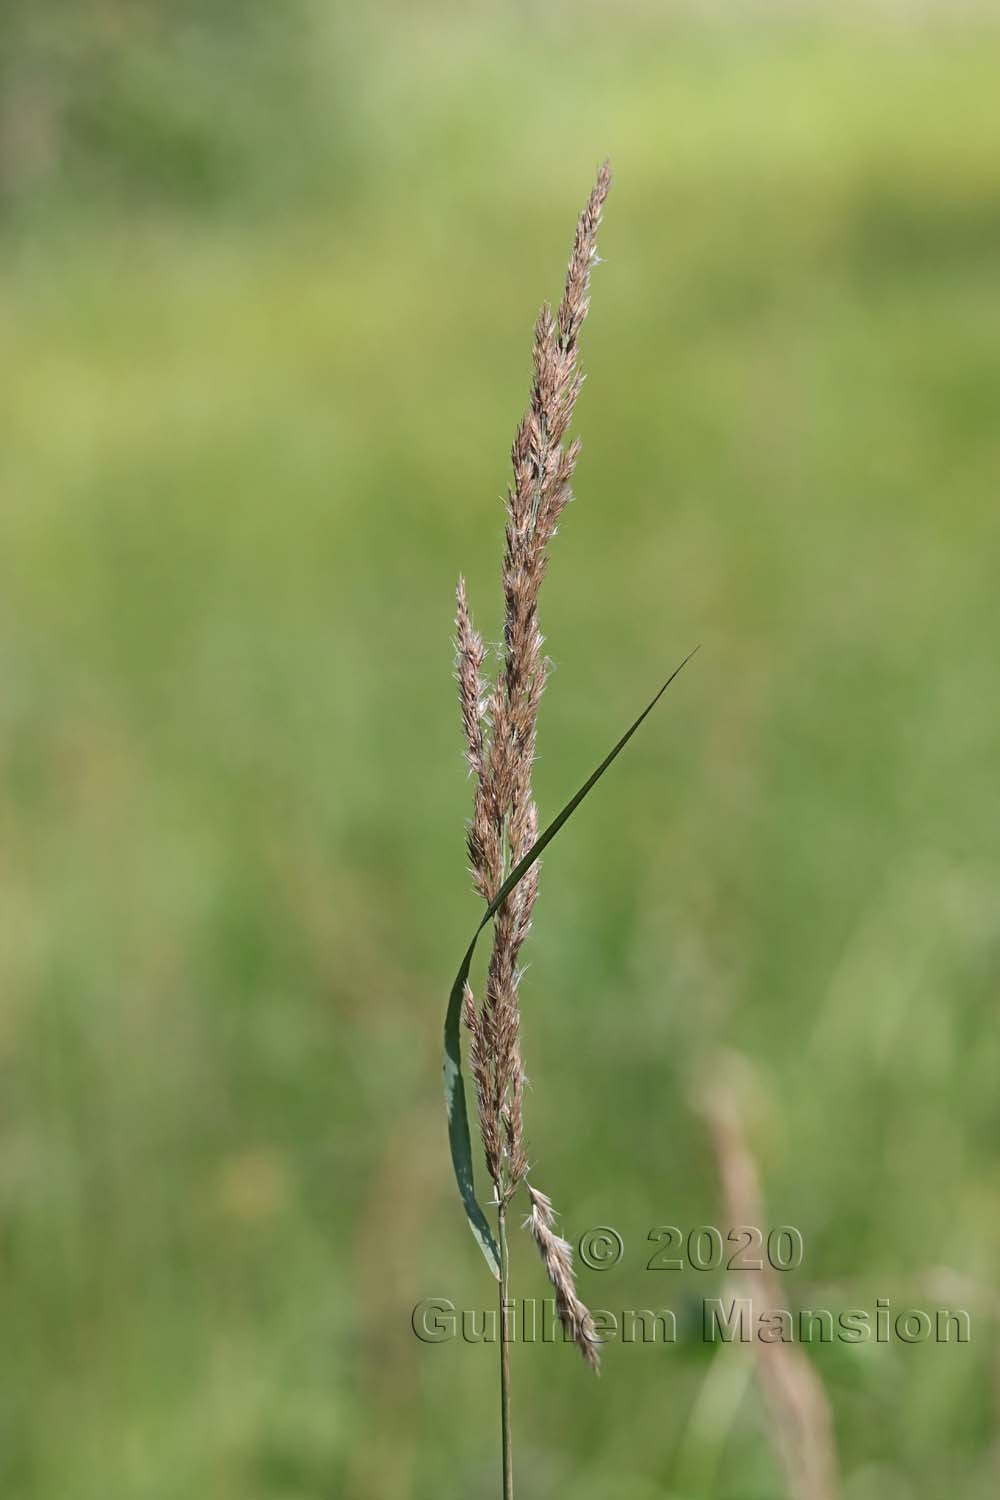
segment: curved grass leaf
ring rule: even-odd
[[[683,668],[698,649],[697,645],[673,671],[646,707],[626,731],[592,774],[540,835],[527,853],[511,871],[485,912],[471,940],[451,989],[444,1030],[444,1084],[451,1154],[456,1180],[470,1227],[495,1277],[499,1279],[499,1249],[475,1193],[472,1152],[465,1096],[461,1054],[461,1020],[464,988],[480,934],[507,898],[622,750]]]

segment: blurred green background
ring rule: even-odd
[[[694,642],[704,650],[546,860],[523,1000],[532,1152],[571,1239],[593,1223],[617,1226],[627,1250],[614,1272],[580,1274],[592,1305],[688,1307],[721,1289],[716,1275],[647,1273],[649,1226],[723,1221],[717,1168],[691,1094],[720,1045],[744,1053],[756,1073],[750,1131],[773,1223],[801,1228],[806,1260],[783,1284],[794,1303],[908,1305],[969,1307],[972,1344],[812,1349],[831,1402],[848,1500],[994,1496],[998,1485],[996,1320],[1000,915],[997,673],[1000,423],[1000,29],[986,7],[519,5],[7,1],[0,66],[0,346],[4,369],[0,596],[0,1490],[12,1500],[393,1500],[496,1495],[495,1348],[417,1343],[409,1310],[431,1294],[479,1308],[494,1295],[451,1183],[440,1094],[440,1032],[447,986],[479,910],[464,869],[465,780],[451,673],[453,581],[465,570],[480,626],[495,639],[506,452],[527,391],[531,324],[541,298],[557,296],[577,214],[604,153],[616,166],[584,346],[583,459],[545,588],[543,625],[556,667],[543,706],[536,790],[549,817]],[[784,1492],[748,1350],[609,1346],[599,1383],[561,1346],[513,1351],[519,1496],[761,1500]],[[517,1233],[515,1291],[545,1294],[533,1248]]]

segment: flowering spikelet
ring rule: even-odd
[[[536,606],[547,563],[547,546],[571,497],[570,484],[580,444],[563,444],[583,378],[577,367],[577,339],[587,312],[590,268],[596,259],[596,235],[611,178],[605,162],[578,223],[562,298],[556,312],[544,305],[534,327],[533,374],[528,407],[518,427],[511,452],[513,476],[508,492],[502,579],[504,622],[501,666],[491,687],[483,683],[484,646],[473,624],[463,579],[459,579],[456,608],[456,672],[468,764],[477,781],[467,843],[473,881],[485,902],[492,902],[509,870],[525,855],[537,837],[538,823],[531,783],[538,709],[547,674]],[[540,872],[536,863],[496,913],[484,1002],[479,1012],[469,996],[463,1010],[472,1045],[472,1063],[487,1164],[499,1197],[508,1200],[527,1173],[522,1120],[523,1083],[519,1031],[519,954],[530,930]]]
[[[488,1060],[488,1049],[470,986],[466,982],[463,997],[463,1019],[470,1036],[470,1065],[475,1087],[479,1120],[488,1172],[495,1183],[499,1179],[502,1151],[500,1124],[494,1107]]]
[[[555,1214],[550,1199],[529,1183],[527,1189],[531,1202],[531,1211],[525,1222],[540,1252],[547,1274],[555,1292],[556,1311],[565,1332],[575,1342],[588,1365],[596,1372],[599,1368],[600,1346],[591,1314],[577,1296],[572,1264],[571,1245],[554,1231]]]
[[[485,651],[481,637],[474,629],[467,601],[464,578],[460,576],[458,581],[456,624],[457,677],[462,718],[467,744],[467,759],[470,771],[478,776],[482,773],[484,736],[481,668],[485,658]]]

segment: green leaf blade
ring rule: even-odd
[[[591,775],[540,835],[527,853],[509,874],[486,911],[472,938],[450,992],[444,1031],[444,1085],[450,1148],[454,1173],[471,1231],[495,1277],[499,1280],[500,1270],[499,1249],[475,1193],[473,1161],[461,1057],[461,1026],[464,989],[480,934],[504,902],[618,756],[683,668],[698,650],[697,645],[681,662]]]

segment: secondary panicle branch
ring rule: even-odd
[[[556,1233],[554,1227],[555,1214],[549,1197],[528,1183],[527,1188],[531,1203],[531,1211],[525,1222],[540,1253],[549,1279],[554,1289],[557,1314],[567,1335],[575,1342],[587,1364],[596,1372],[599,1368],[600,1346],[591,1314],[577,1296],[570,1244]]]

